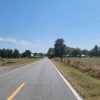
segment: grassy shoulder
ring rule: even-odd
[[[42,58],[18,58],[16,59],[0,59],[0,67],[6,66],[9,67],[9,66],[12,67],[19,67],[19,66],[28,64],[38,60]]]
[[[75,68],[69,66],[61,62],[60,60],[52,59],[52,61],[56,66],[59,70],[64,76],[72,85],[80,94],[85,100],[100,100],[100,80],[96,80],[98,79],[92,77],[89,75],[85,73],[83,73],[79,70]]]

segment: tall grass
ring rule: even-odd
[[[100,79],[100,67],[98,65],[94,65],[89,63],[86,63],[79,60],[74,60],[76,59],[72,60],[74,59],[68,59],[67,62],[67,64],[80,70],[83,72],[85,72],[92,76],[93,77]]]

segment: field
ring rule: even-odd
[[[100,58],[67,58],[73,60],[77,60],[83,63],[95,65],[100,66]]]
[[[41,58],[18,58],[16,59],[0,59],[0,67],[7,66],[7,67],[11,66],[14,67],[22,65],[28,64],[40,59]]]
[[[80,70],[82,71],[80,72],[84,72],[87,73],[93,77],[98,78],[96,79],[100,79],[100,58],[67,58],[66,63],[67,64],[71,66]]]
[[[79,70],[80,69],[71,66],[67,64],[64,64],[64,63],[59,60],[61,59],[56,58],[54,59],[52,59],[52,61],[56,66],[59,70],[64,76],[72,85],[80,94],[85,100],[100,100],[100,80],[92,77],[92,76]],[[83,62],[84,63],[94,64],[99,65],[99,60],[100,58],[80,58],[82,59],[78,58],[72,58],[74,59],[70,58],[73,60],[77,60],[77,59]]]

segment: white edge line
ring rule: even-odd
[[[49,61],[53,66],[54,68],[59,74],[64,81],[73,93],[77,99],[78,100],[83,100],[75,90],[71,85],[64,77],[61,73],[50,60]]]
[[[22,65],[22,67],[16,68],[0,76],[0,78],[1,78],[13,72],[14,71],[15,71],[22,68],[23,67],[28,65],[35,64],[42,60],[42,59],[39,60],[34,62],[26,65]]]

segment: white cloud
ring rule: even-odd
[[[0,37],[0,42],[11,43],[17,43],[17,40],[13,38],[8,38],[10,37],[4,38]]]
[[[29,41],[25,40],[18,40],[14,38],[10,38],[8,37],[4,38],[0,37],[0,41],[1,43],[5,43],[16,44],[22,46],[31,46],[33,43]]]
[[[19,43],[19,44],[23,46],[27,46],[32,45],[32,42],[24,40],[20,40]]]

